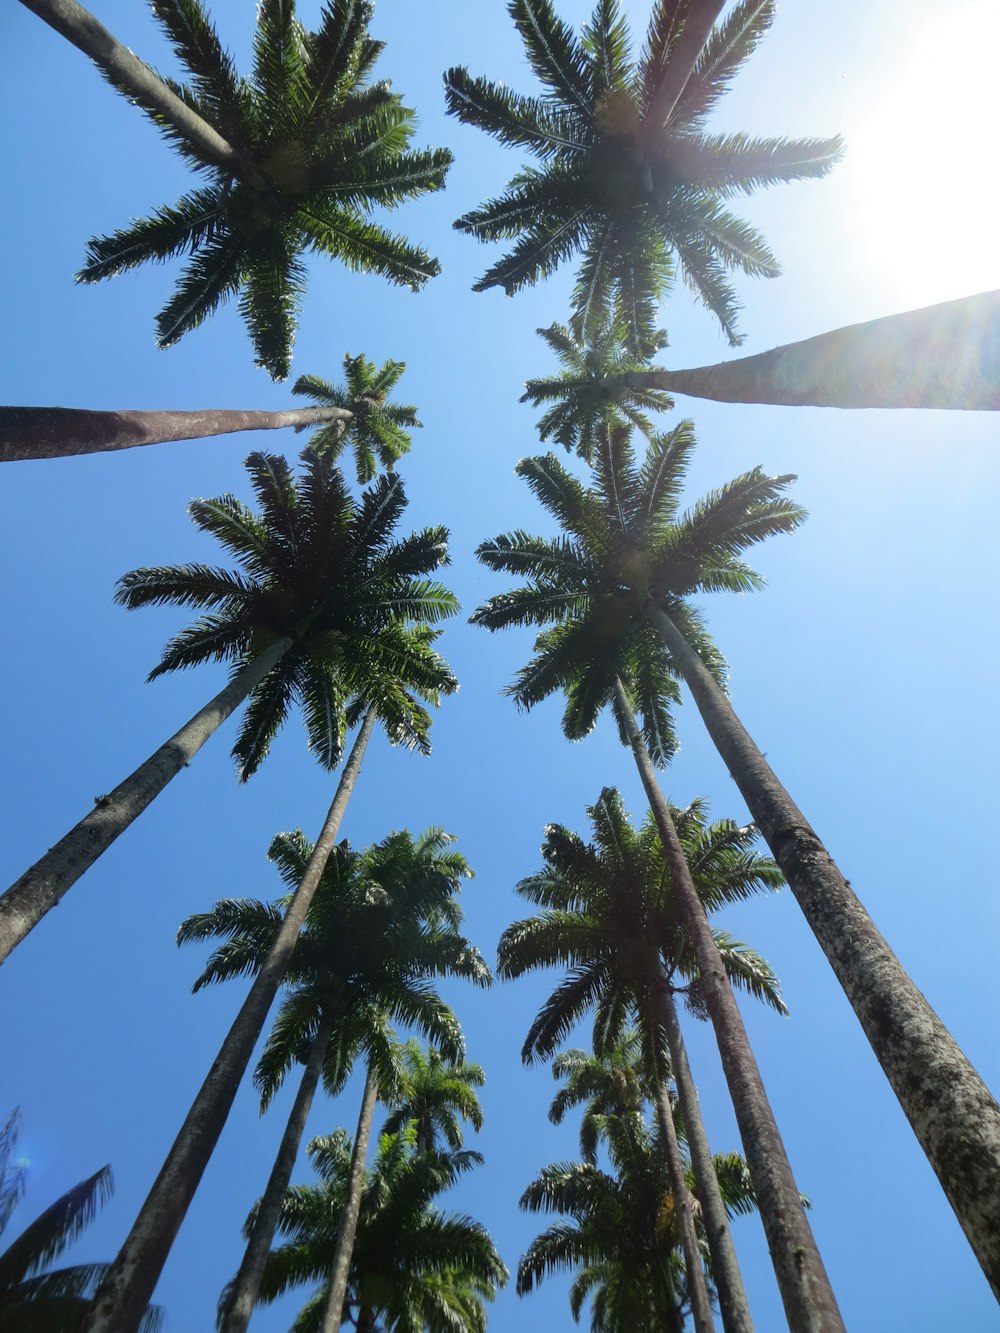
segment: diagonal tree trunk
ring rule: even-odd
[[[664,74],[644,119],[643,126],[644,137],[650,150],[657,147],[663,128],[669,120],[688,82],[726,0],[693,0],[688,6],[681,35],[667,63]]]
[[[695,1333],[714,1333],[714,1323],[706,1279],[696,1234],[691,1194],[688,1188],[673,1116],[666,1074],[660,1058],[653,1071],[656,1090],[655,1103],[675,1205],[687,1275]],[[646,1017],[649,1035],[649,1044],[655,1060],[660,1047],[657,1034],[661,1026],[655,1002],[650,995]]]
[[[698,1097],[689,1066],[670,984],[665,977],[658,988],[657,1014],[666,1033],[675,1082],[687,1132],[688,1147],[695,1176],[704,1225],[712,1260],[712,1272],[717,1287],[720,1313],[725,1333],[753,1333],[753,1324],[723,1200],[700,1109]]]
[[[217,1322],[219,1333],[245,1333],[255,1306],[263,1272],[280,1216],[282,1203],[289,1183],[315,1093],[327,1054],[335,1016],[331,1013],[323,1016],[315,1037],[264,1194],[258,1207],[244,1256],[237,1274],[225,1293]]]
[[[291,636],[280,639],[242,669],[226,687],[109,794],[99,798],[94,809],[82,819],[0,897],[0,964],[80,877],[186,765],[206,741],[293,646]]]
[[[151,411],[103,411],[50,407],[0,407],[0,462],[67,457],[253,430],[308,427],[338,420],[345,423],[354,417],[348,409],[312,407],[280,411],[248,411],[213,409],[194,411],[155,410]]]
[[[615,688],[618,706],[626,725],[636,763],[660,836],[672,881],[689,931],[718,1045],[789,1326],[797,1333],[845,1333],[838,1306],[809,1225],[800,1196],[722,960],[697,893],[677,832],[620,680]]]
[[[667,644],[677,668],[688,684],[708,731],[840,982],[901,1105],[948,1198],[995,1294],[1000,1300],[1000,1106],[889,947],[816,834],[779,781],[703,663],[667,614],[650,602],[646,615]]]
[[[351,1262],[362,1200],[365,1167],[371,1130],[378,1094],[378,1082],[373,1060],[369,1057],[366,1079],[356,1135],[349,1169],[347,1193],[331,1269],[330,1288],[321,1322],[320,1333],[338,1333],[342,1323]]]
[[[252,164],[245,161],[236,146],[230,144],[208,123],[171,90],[155,72],[123,45],[87,10],[74,0],[21,0],[25,6],[89,57],[98,67],[112,85],[144,107],[152,109],[171,125],[208,159],[232,175],[260,189],[266,188],[266,182]]]
[[[276,939],[199,1092],[122,1249],[107,1271],[78,1333],[136,1333],[173,1242],[223,1128],[270,1007],[285,974],[307,912],[332,849],[375,722],[375,713],[369,708],[360,727],[321,832]]]

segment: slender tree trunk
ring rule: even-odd
[[[707,728],[845,992],[900,1103],[949,1200],[995,1294],[1000,1300],[1000,1106],[891,950],[812,828],[777,778],[704,665],[670,618],[650,603],[647,615],[664,639],[695,700]]]
[[[687,1132],[688,1146],[696,1181],[704,1226],[712,1259],[712,1270],[718,1294],[720,1313],[725,1333],[753,1333],[753,1323],[712,1156],[708,1143],[697,1092],[692,1078],[670,984],[664,979],[659,988],[658,1013],[666,1033],[675,1082]]]
[[[658,372],[644,382],[659,389],[717,401],[854,408],[926,408],[1000,411],[1000,290],[844,327],[752,356],[699,368]]]
[[[315,1093],[327,1054],[334,1021],[333,1013],[323,1016],[314,1040],[266,1188],[260,1203],[240,1268],[226,1294],[217,1324],[220,1333],[245,1333],[256,1303],[262,1275],[281,1213],[281,1208],[289,1183]]]
[[[331,1269],[329,1294],[323,1313],[320,1333],[338,1333],[342,1323],[351,1262],[362,1200],[364,1177],[370,1135],[378,1093],[377,1075],[370,1057],[367,1072],[357,1130],[350,1164],[345,1205],[338,1234],[334,1258]]]
[[[710,1300],[695,1227],[692,1202],[675,1127],[665,1071],[659,1058],[655,1069],[656,1093],[655,1102],[674,1199],[686,1269],[694,1324],[696,1333],[713,1333],[714,1325]],[[658,1049],[657,1033],[660,1026],[654,1003],[651,998],[647,1013],[651,1047]]]
[[[354,416],[348,409],[311,407],[281,411],[248,411],[213,409],[194,411],[155,410],[151,411],[102,411],[53,407],[10,407],[0,407],[0,462],[57,458],[256,430],[311,426],[333,421],[349,421]]]
[[[725,0],[693,0],[685,17],[683,31],[667,63],[664,74],[644,120],[644,137],[651,149],[657,147],[663,128],[669,120],[686,86],[719,14],[725,5]]]
[[[291,637],[281,638],[253,660],[215,697],[108,795],[100,797],[93,809],[0,896],[0,964],[52,907],[56,906],[73,884],[147,807],[294,644]]]
[[[717,1041],[789,1326],[797,1333],[844,1333],[844,1327],[830,1283],[817,1248],[725,969],[697,892],[667,804],[658,785],[654,769],[639,732],[621,681],[617,685],[618,705],[628,731],[637,766],[659,833],[672,879],[698,961],[699,972]]]
[[[275,941],[204,1082],[123,1247],[103,1279],[79,1333],[136,1333],[175,1237],[219,1137],[275,995],[283,979],[308,910],[336,838],[375,720],[374,711],[368,710],[358,732],[323,827]]]
[[[232,175],[258,188],[266,188],[266,181],[254,167],[208,123],[175,94],[154,71],[117,40],[91,13],[74,0],[22,0],[23,4],[85,54],[94,62],[112,85],[144,107],[155,110],[207,158]]]

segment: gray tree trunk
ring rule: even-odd
[[[660,988],[658,1009],[667,1038],[675,1082],[687,1132],[687,1140],[702,1211],[702,1219],[712,1258],[712,1271],[718,1294],[720,1313],[725,1333],[753,1333],[753,1323],[712,1156],[708,1143],[697,1092],[691,1073],[670,985],[665,979]]]
[[[378,1083],[373,1061],[369,1058],[362,1102],[349,1170],[347,1194],[331,1269],[330,1288],[321,1323],[320,1333],[338,1333],[342,1323],[351,1262],[362,1200],[365,1167],[372,1124],[378,1093]]]
[[[664,611],[651,605],[646,614],[664,639],[693,696],[707,728],[843,988],[900,1103],[949,1200],[995,1294],[1000,1300],[1000,1106],[895,956],[810,825],[777,778],[700,659]]]
[[[692,0],[685,17],[683,31],[667,64],[664,75],[644,120],[642,134],[650,149],[655,149],[662,138],[662,130],[669,120],[684,90],[726,0]]]
[[[720,1054],[789,1326],[797,1333],[844,1333],[844,1327],[833,1291],[817,1248],[725,969],[697,892],[667,804],[663,796],[620,680],[616,692],[621,715],[625,720],[637,766],[658,830],[671,876],[698,961],[700,977],[718,1043]]]
[[[0,896],[0,964],[52,907],[56,906],[68,890],[196,754],[203,744],[292,647],[293,639],[285,636],[252,661],[215,697],[108,795],[99,797],[95,807]]]
[[[285,975],[303,923],[334,843],[376,718],[369,709],[358,732],[323,827],[275,941],[198,1094],[123,1247],[107,1271],[78,1333],[136,1333],[177,1233],[219,1137],[275,995]]]
[[[346,423],[354,416],[348,409],[311,407],[282,411],[248,411],[213,409],[194,411],[155,410],[151,411],[103,411],[49,407],[5,407],[0,407],[0,462],[67,457],[254,430],[306,427],[338,420]]]
[[[258,188],[266,188],[266,181],[250,162],[244,161],[237,148],[229,143],[170,89],[154,71],[117,40],[90,12],[74,0],[22,0],[23,4],[90,58],[113,85],[142,106],[154,109],[208,159],[232,175]]]
[[[265,1190],[259,1206],[241,1265],[226,1294],[217,1322],[219,1333],[246,1333],[257,1299],[262,1275],[281,1213],[281,1208],[289,1183],[315,1093],[327,1054],[334,1023],[333,1014],[324,1015],[317,1031]]]

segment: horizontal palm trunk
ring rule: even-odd
[[[0,964],[52,907],[56,906],[72,885],[140,814],[193,757],[199,749],[291,648],[294,640],[285,636],[252,661],[216,696],[109,794],[100,798],[93,809],[0,897]]]
[[[10,407],[0,407],[0,462],[67,457],[254,430],[307,427],[340,420],[346,423],[354,416],[348,409],[316,407],[283,411],[250,411],[211,409],[196,411],[100,411],[51,407]]]
[[[644,377],[647,386],[700,398],[726,402],[849,408],[928,408],[1000,411],[1000,290],[844,327],[752,356],[704,367],[658,372]]]
[[[646,613],[663,638],[690,689],[707,728],[843,988],[900,1103],[949,1200],[995,1294],[1000,1300],[1000,1107],[960,1048],[895,956],[808,822],[781,784],[700,659],[666,613],[651,605]]]
[[[643,135],[650,150],[657,150],[662,138],[662,130],[670,118],[688,82],[726,0],[693,0],[687,8],[682,33],[667,63],[664,73],[644,120]]]
[[[722,959],[697,892],[674,823],[623,688],[618,681],[616,692],[621,715],[625,721],[635,760],[663,846],[665,857],[698,963],[700,977],[713,1026],[789,1327],[796,1333],[845,1333],[837,1302],[818,1251]]]
[[[283,1203],[329,1046],[334,1020],[331,1014],[323,1017],[315,1037],[264,1193],[258,1208],[241,1265],[228,1293],[218,1321],[219,1333],[246,1333],[258,1297],[261,1279],[280,1216]]]
[[[107,1271],[78,1333],[136,1333],[177,1233],[221,1133],[270,1008],[286,972],[303,923],[334,843],[375,721],[375,714],[369,709],[356,738],[323,827],[275,941],[198,1094],[123,1247]]]
[[[208,123],[174,93],[154,71],[117,40],[93,15],[75,0],[21,0],[25,6],[90,58],[114,86],[140,103],[154,109],[208,159],[233,175],[258,188],[266,188],[266,181],[250,163]]]
[[[675,1082],[686,1129],[688,1146],[702,1210],[702,1218],[712,1258],[712,1270],[718,1294],[719,1308],[725,1333],[753,1333],[753,1324],[723,1200],[701,1113],[697,1091],[691,1073],[671,989],[665,979],[659,990],[658,1015],[666,1032]]]

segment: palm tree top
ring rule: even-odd
[[[744,133],[707,134],[704,123],[770,25],[775,7],[771,0],[742,0],[713,31],[665,126],[650,112],[683,30],[688,0],[656,0],[644,45],[633,60],[628,23],[619,0],[600,0],[579,36],[557,16],[551,0],[510,0],[509,8],[533,72],[542,85],[542,95],[525,96],[455,67],[445,74],[448,109],[464,122],[480,127],[507,145],[533,154],[542,165],[522,169],[511,179],[505,193],[457,219],[456,227],[485,241],[517,240],[512,250],[488,269],[475,290],[501,286],[509,294],[548,275],[577,251],[583,255],[573,296],[573,313],[589,335],[612,315],[621,320],[635,351],[649,350],[657,304],[679,273],[718,319],[732,344],[741,341],[735,329],[738,303],[726,273],[737,269],[754,276],[776,276],[779,267],[762,236],[725,207],[730,197],[784,181],[825,175],[842,151],[841,139],[756,139]]]
[[[424,1151],[435,1150],[440,1136],[452,1152],[461,1149],[463,1142],[462,1120],[467,1120],[476,1132],[482,1131],[484,1120],[476,1089],[485,1085],[486,1075],[481,1065],[465,1060],[455,1062],[431,1045],[425,1049],[417,1040],[409,1040],[402,1049],[403,1071],[398,1101],[385,1122],[384,1133],[399,1133],[410,1121],[415,1125],[418,1147]]]

